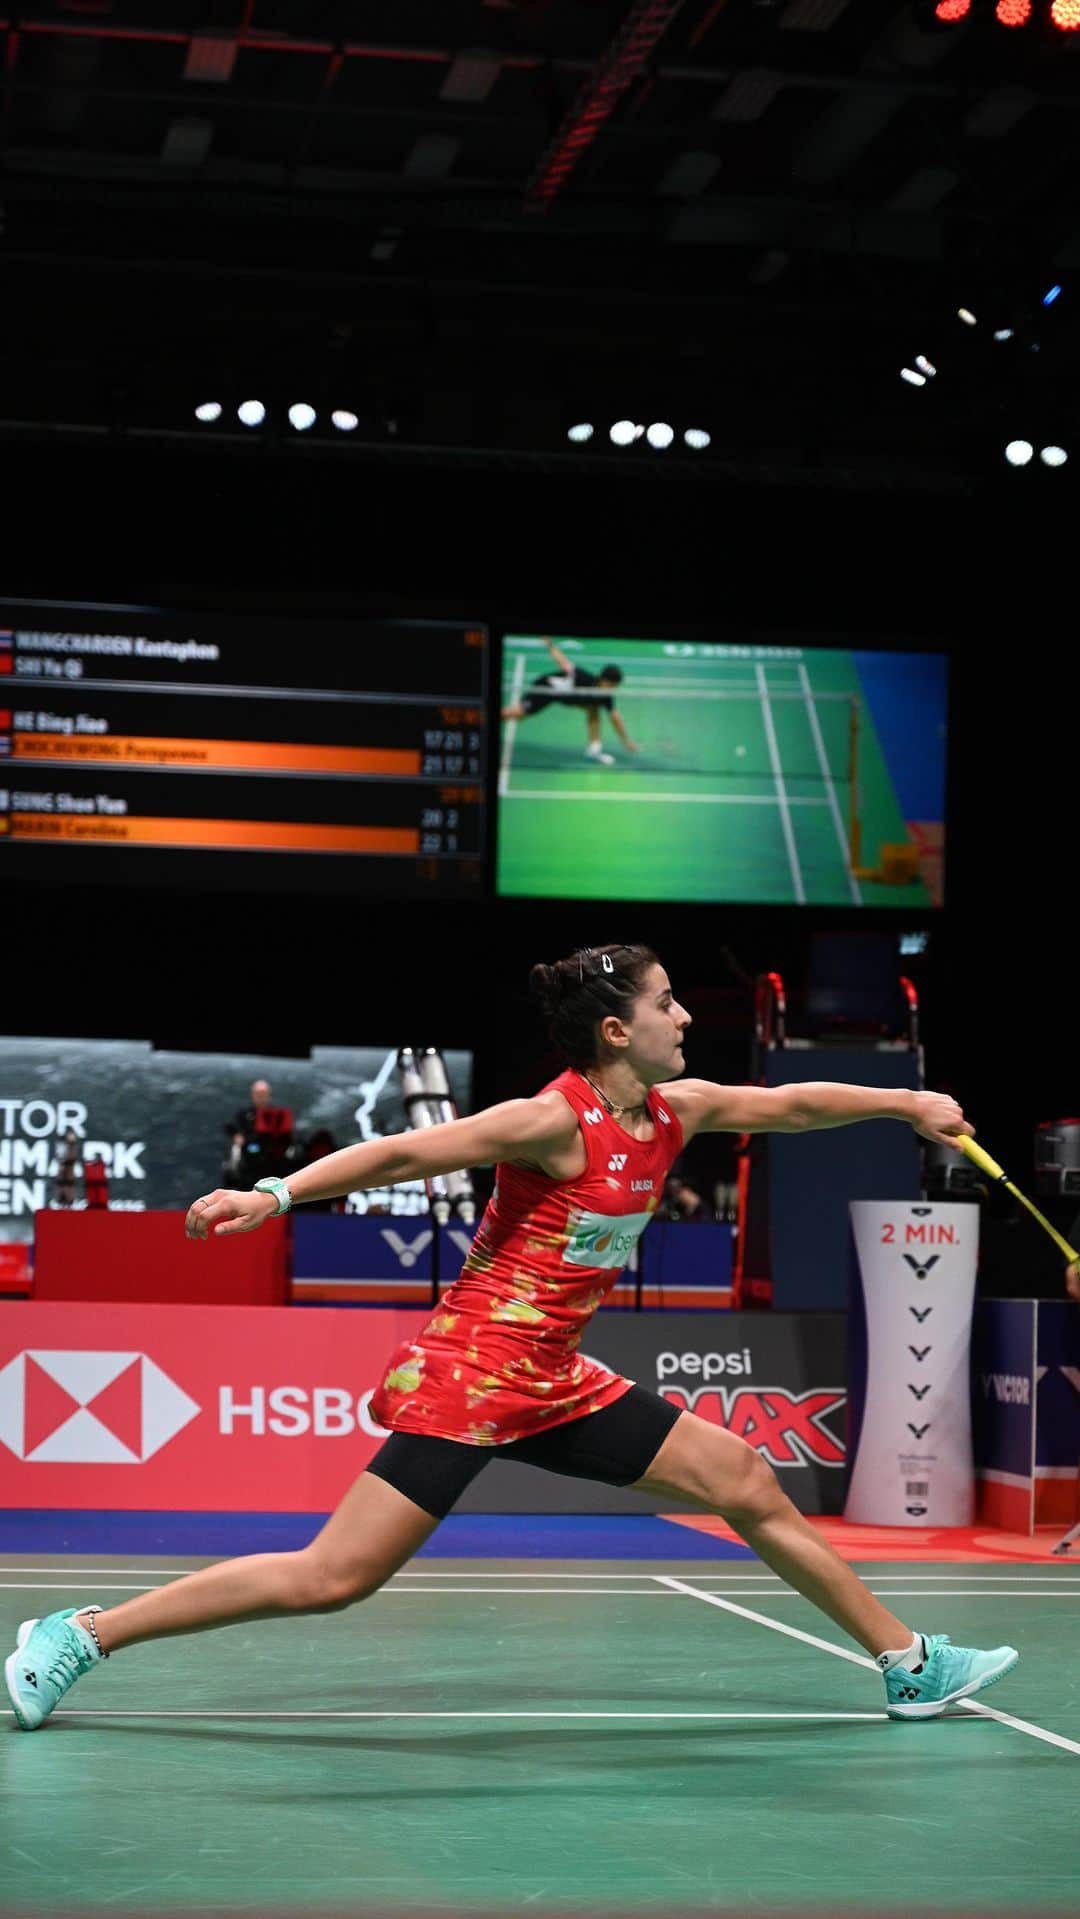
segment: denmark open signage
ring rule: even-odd
[[[370,1414],[369,1400],[393,1347],[419,1330],[428,1316],[424,1310],[309,1311],[219,1306],[206,1313],[182,1307],[39,1303],[0,1305],[0,1507],[327,1512],[368,1462],[385,1436]],[[788,1344],[795,1335],[746,1316],[725,1316],[725,1353],[710,1351],[715,1315],[660,1315],[607,1316],[590,1328],[589,1351],[698,1415],[739,1432],[779,1469],[836,1468],[845,1456],[837,1428],[844,1389],[811,1383],[827,1375],[779,1350],[755,1361],[756,1347]]]

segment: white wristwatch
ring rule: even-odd
[[[266,1176],[254,1182],[253,1191],[273,1194],[276,1202],[276,1216],[289,1212],[292,1205],[292,1196],[284,1179],[274,1176]]]

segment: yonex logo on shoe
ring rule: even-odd
[[[26,1463],[138,1464],[150,1458],[198,1415],[201,1407],[144,1353],[27,1349],[0,1370],[0,1443]]]

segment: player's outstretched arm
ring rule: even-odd
[[[610,717],[613,727],[625,749],[630,752],[635,753],[640,750],[638,746],[629,736],[624,722],[621,715],[616,708],[612,707],[610,711]]]
[[[687,1133],[718,1131],[746,1132],[795,1132],[846,1125],[861,1120],[890,1118],[905,1121],[923,1138],[956,1148],[958,1136],[975,1133],[958,1103],[950,1095],[909,1089],[885,1089],[833,1082],[809,1082],[772,1088],[753,1086],[726,1086],[699,1079],[674,1082],[663,1089]]]
[[[285,1182],[294,1204],[343,1196],[349,1192],[414,1180],[507,1158],[522,1158],[541,1165],[551,1153],[563,1151],[576,1132],[577,1121],[567,1102],[557,1095],[502,1102],[468,1117],[339,1149],[288,1175]],[[185,1236],[200,1239],[254,1230],[279,1211],[275,1194],[217,1189],[193,1202],[185,1218]]]
[[[550,636],[544,636],[544,641],[555,663],[561,671],[572,674],[574,670],[573,664],[566,654],[557,646]]]

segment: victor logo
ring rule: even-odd
[[[909,1345],[908,1351],[914,1356],[917,1363],[923,1363],[932,1350],[931,1346],[919,1349]]]
[[[402,1268],[408,1270],[415,1266],[432,1242],[433,1236],[431,1230],[425,1229],[410,1240],[404,1239],[395,1229],[380,1229],[380,1236],[390,1247]],[[464,1256],[468,1254],[471,1244],[470,1236],[464,1232],[451,1230],[449,1236]]]
[[[908,1383],[908,1389],[919,1402],[930,1389],[929,1384],[923,1386],[918,1388]]]
[[[152,1456],[197,1416],[202,1408],[147,1356],[138,1352],[53,1351],[34,1349],[21,1352],[0,1371],[0,1443],[27,1463],[104,1464],[138,1464]]]
[[[909,1265],[918,1280],[923,1281],[927,1279],[932,1269],[939,1261],[940,1256],[935,1253],[921,1263],[910,1254],[903,1254],[904,1263]]]
[[[918,1323],[922,1324],[934,1309],[930,1307],[921,1310],[914,1307],[910,1306],[908,1310],[916,1319]]]
[[[840,1389],[812,1390],[796,1394],[785,1388],[763,1388],[711,1386],[695,1389],[666,1385],[662,1395],[668,1401],[736,1434],[760,1452],[773,1466],[802,1467],[810,1463],[825,1466],[839,1466],[844,1463],[845,1449],[823,1422],[843,1407],[847,1395]]]
[[[917,1440],[921,1440],[930,1429],[929,1422],[920,1426],[917,1426],[909,1422],[908,1429],[914,1436]]]

